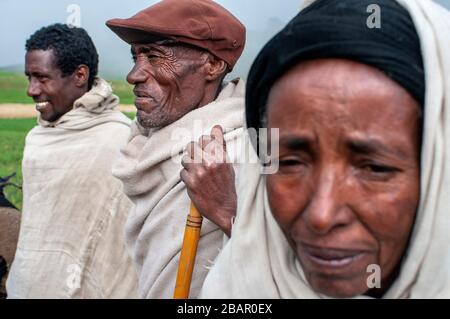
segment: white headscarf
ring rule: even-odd
[[[450,298],[450,212],[448,200],[450,195],[450,113],[450,13],[430,0],[396,0],[408,10],[416,27],[421,43],[426,85],[425,115],[422,151],[421,174],[421,197],[410,244],[408,248],[398,277],[383,298]],[[249,165],[244,171],[246,175],[239,186],[238,210],[231,238],[217,259],[206,280],[201,293],[201,297],[208,298],[315,298],[322,297],[312,289],[306,280],[299,262],[274,218],[268,205],[264,178],[260,173],[259,165]]]

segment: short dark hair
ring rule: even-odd
[[[95,46],[92,40],[86,31],[82,28],[70,26],[59,23],[40,28],[26,41],[26,51],[29,52],[33,50],[45,50],[52,49],[56,59],[56,65],[61,71],[63,76],[67,76],[73,73],[79,65],[84,64],[89,68],[88,90],[90,90],[97,75],[98,71],[98,54]]]

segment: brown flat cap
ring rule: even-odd
[[[157,3],[127,19],[110,19],[105,24],[124,41],[131,44],[148,43],[165,38],[169,38],[205,49],[217,57],[225,61],[231,70],[241,55],[245,44],[245,28],[241,22],[223,7],[211,0],[163,0]]]

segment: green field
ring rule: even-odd
[[[0,103],[33,103],[32,99],[26,95],[28,81],[24,74],[17,74],[8,72],[0,71]]]
[[[0,119],[0,176],[4,177],[12,173],[16,172],[17,174],[12,181],[20,185],[22,184],[21,161],[22,160],[25,138],[27,134],[36,124],[36,118],[26,118],[24,119]],[[5,190],[6,197],[16,206],[21,209],[22,207],[22,195],[21,191],[14,187],[9,186]],[[134,118],[134,113],[124,113],[130,118]]]
[[[36,125],[36,119],[32,118],[28,118],[26,119],[0,119],[0,176],[4,177],[12,173],[16,172],[17,174],[12,181],[20,185],[22,184],[21,162],[26,134]],[[22,204],[22,192],[14,187],[6,187],[5,192],[8,199],[21,210]]]
[[[32,104],[34,103],[31,98],[26,95],[28,81],[25,75],[23,74],[0,71],[0,103],[17,103]],[[107,79],[108,82],[111,83],[114,93],[119,96],[121,104],[133,104],[134,100],[132,86],[125,81]]]

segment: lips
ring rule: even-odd
[[[134,89],[133,92],[135,96],[135,97],[140,98],[150,98],[153,97],[149,94],[148,94],[146,90],[136,89]]]
[[[149,98],[141,97],[136,97],[134,103],[138,111],[141,111],[145,112],[152,108],[153,104],[153,100]]]
[[[39,102],[36,102],[36,109],[37,111],[41,111],[50,105],[50,102],[48,101],[43,101]]]
[[[141,96],[136,96],[134,103],[138,111],[149,112],[153,109],[158,106],[158,104],[153,97]]]
[[[303,245],[303,250],[305,254],[309,261],[318,266],[330,268],[340,268],[348,266],[358,260],[368,252],[364,250],[354,249],[348,249],[332,248],[317,246]]]

